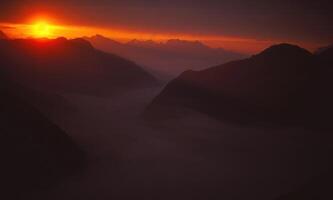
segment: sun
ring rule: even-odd
[[[41,22],[36,22],[32,27],[32,33],[34,37],[43,38],[47,38],[52,36],[53,26],[47,22],[43,21],[39,21]]]

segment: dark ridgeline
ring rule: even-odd
[[[156,75],[164,79],[169,79],[179,75],[183,71],[189,69],[198,70],[203,69],[208,66],[216,65],[238,59],[245,58],[245,55],[233,52],[220,48],[211,48],[198,41],[187,41],[175,39],[169,40],[164,43],[160,43],[152,41],[145,41],[133,40],[126,43],[121,43],[107,38],[100,35],[98,35],[91,37],[85,37],[86,40],[90,41],[93,46],[104,51],[116,54],[132,60],[138,63]]]
[[[282,124],[280,123],[299,125],[314,126],[321,127],[325,125],[330,126],[330,119],[328,116],[333,112],[333,106],[332,102],[333,98],[331,91],[333,84],[331,77],[333,73],[332,58],[332,48],[327,49],[319,54],[315,55],[299,47],[287,44],[280,44],[269,48],[259,54],[247,59],[232,62],[200,71],[186,71],[168,84],[165,88],[153,101],[148,107],[145,114],[148,116],[163,118],[171,117],[180,113],[171,111],[184,107],[191,108],[219,119],[243,123],[254,124],[271,123]],[[164,112],[166,108],[169,112]]]
[[[38,40],[30,39],[0,40],[0,55],[1,59],[0,64],[3,70],[7,73],[7,77],[20,83],[39,90],[62,92],[69,92],[86,94],[90,95],[107,96],[116,93],[146,87],[154,86],[157,82],[154,77],[147,73],[134,63],[123,58],[94,49],[87,41],[80,39],[68,40],[64,38],[60,38],[52,40],[46,39]]]
[[[18,88],[1,76],[0,79],[0,94],[1,98],[0,111],[0,119],[1,123],[0,130],[0,155],[1,159],[0,172],[0,182],[1,186],[0,199],[28,199],[30,194],[34,192],[48,187],[82,168],[84,163],[85,155],[69,136],[44,116],[33,106],[25,99],[18,94]],[[26,94],[31,92],[28,89],[20,88],[21,93],[24,89]]]

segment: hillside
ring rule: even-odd
[[[172,115],[173,111],[165,112],[163,111],[165,107],[175,110],[180,107],[187,107],[207,114],[215,118],[246,123],[259,123],[266,121],[277,123],[302,123],[313,121],[320,123],[324,122],[324,118],[317,121],[315,116],[330,114],[333,108],[329,102],[333,99],[332,95],[328,92],[333,84],[331,80],[332,67],[330,48],[318,55],[313,55],[309,52],[299,47],[286,44],[281,44],[269,48],[259,54],[247,59],[232,62],[200,71],[186,71],[168,84],[165,88],[153,101],[147,109],[146,114],[152,116],[166,117]]]
[[[79,93],[92,95],[105,96],[125,91],[154,86],[157,82],[154,77],[147,73],[139,66],[132,62],[118,56],[99,51],[92,47],[90,43],[82,39],[78,39],[68,40],[64,38],[56,39],[42,39],[38,40],[30,39],[4,40],[0,40],[0,57],[2,57],[0,62],[2,70],[6,73],[6,77],[22,84],[27,85],[40,90],[62,92]]]

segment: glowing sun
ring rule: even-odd
[[[32,29],[32,33],[34,37],[50,37],[52,36],[53,26],[50,24],[46,22],[38,22],[34,24],[33,23]]]

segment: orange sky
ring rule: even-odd
[[[228,36],[214,35],[194,35],[178,33],[166,33],[138,31],[127,30],[123,28],[109,28],[86,26],[64,25],[57,24],[52,20],[45,18],[34,18],[23,24],[11,23],[0,23],[0,28],[8,35],[13,38],[20,38],[39,37],[35,32],[36,23],[47,23],[49,28],[50,28],[49,33],[46,37],[51,38],[63,37],[70,38],[74,38],[86,36],[92,36],[98,34],[117,40],[121,42],[126,42],[133,39],[144,40],[152,40],[162,42],[171,39],[191,40],[192,41],[198,40],[209,46],[217,48],[217,47],[221,47],[225,49],[243,53],[251,54],[260,52],[262,50],[273,44],[281,43],[277,41],[267,40],[258,40],[250,38],[245,38]],[[321,46],[317,44],[304,44],[304,42],[294,41],[283,41],[286,42],[297,44],[312,51]]]
[[[333,29],[331,23],[333,15],[331,2],[324,0],[311,1],[297,0],[253,0],[249,1],[239,0],[116,0],[109,1],[101,0],[11,0],[1,2],[0,11],[0,29],[12,37],[27,37],[36,36],[36,32],[32,31],[32,25],[43,19],[53,25],[50,32],[49,37],[59,37],[63,36],[69,38],[95,35],[100,34],[115,40],[126,41],[134,39],[163,41],[169,39],[198,40],[212,47],[220,47],[230,50],[252,54],[256,53],[273,44],[282,43],[290,43],[298,45],[312,51],[320,47],[332,44]]]

